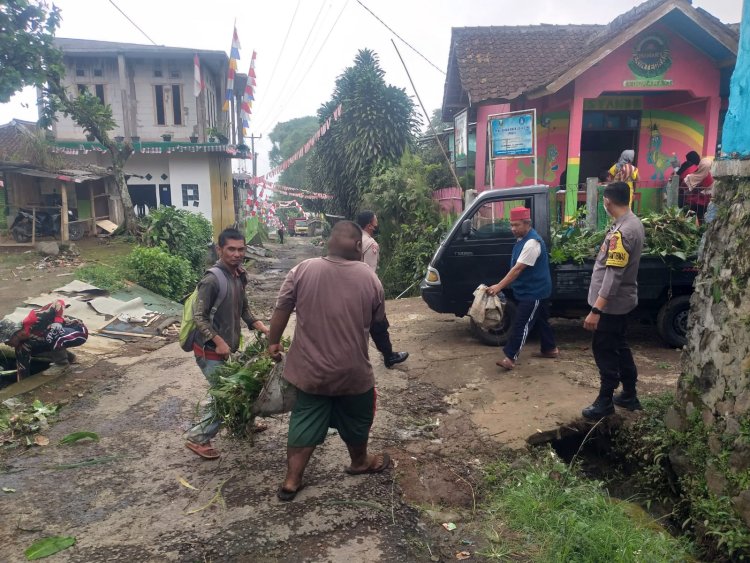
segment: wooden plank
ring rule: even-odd
[[[145,338],[152,338],[156,335],[151,334],[135,333],[121,331],[107,330],[101,330],[97,331],[102,334],[107,334],[112,335],[132,337]]]
[[[61,185],[61,198],[62,202],[61,211],[61,241],[65,242],[69,241],[68,222],[68,206],[67,189],[67,185],[64,181]]]
[[[111,221],[107,220],[96,221],[96,225],[101,228],[105,231],[110,234],[116,231],[120,227]]]

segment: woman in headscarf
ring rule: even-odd
[[[700,155],[695,151],[691,151],[686,154],[686,159],[674,173],[679,177],[679,187],[686,188],[685,179],[686,176],[696,171],[701,159]],[[681,208],[689,204],[689,198],[685,189],[680,189],[678,196],[678,206]]]
[[[714,180],[711,174],[712,159],[706,158],[701,159],[694,172],[690,173],[685,176],[685,186],[690,189],[685,201],[696,214],[699,221],[703,222],[705,214],[707,223],[713,220],[713,205],[711,202]],[[710,213],[708,208],[712,208]]]
[[[630,188],[630,206],[632,207],[634,188],[634,184],[638,179],[638,169],[633,164],[635,153],[631,148],[622,152],[618,160],[609,170],[609,180],[615,182],[626,182]]]

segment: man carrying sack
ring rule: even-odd
[[[496,364],[506,370],[512,370],[531,330],[538,322],[541,334],[541,351],[539,357],[556,358],[560,355],[555,342],[554,333],[549,323],[549,300],[552,290],[552,285],[548,254],[544,241],[532,227],[530,209],[523,207],[517,207],[510,210],[510,222],[511,230],[517,241],[513,249],[510,263],[511,269],[501,281],[487,289],[488,295],[495,295],[507,287],[511,288],[517,304],[517,311],[511,334],[504,348],[505,357]]]

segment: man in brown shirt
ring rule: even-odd
[[[362,229],[351,221],[340,221],[333,227],[328,246],[328,257],[305,260],[290,271],[281,287],[271,322],[269,352],[279,361],[281,351],[279,343],[292,311],[296,309],[296,328],[284,370],[284,377],[299,389],[298,398],[290,419],[287,454],[287,475],[276,496],[283,501],[291,501],[301,488],[304,470],[316,446],[323,443],[329,427],[336,428],[349,451],[352,464],[345,470],[351,474],[380,473],[391,464],[388,454],[369,455],[367,448],[369,435],[375,412],[375,380],[368,354],[369,332],[372,324],[384,319],[384,295],[382,285],[373,271],[362,261]]]
[[[235,229],[226,229],[219,234],[218,245],[219,262],[200,280],[197,289],[198,293],[193,309],[195,323],[197,330],[193,350],[197,364],[211,386],[216,384],[215,372],[240,345],[241,320],[245,322],[248,327],[268,334],[268,329],[262,321],[254,317],[250,311],[246,293],[247,275],[242,265],[245,254],[245,240],[243,235]],[[204,459],[217,459],[221,454],[211,445],[211,441],[221,429],[221,422],[210,411],[201,422],[189,430],[186,435],[186,447]],[[225,295],[220,299],[222,285],[225,289]],[[224,276],[222,281],[217,275]]]
[[[605,188],[603,196],[604,209],[615,220],[599,251],[591,278],[588,300],[591,310],[584,322],[584,327],[593,332],[592,349],[597,366],[600,372],[600,390],[596,401],[582,411],[583,416],[590,419],[598,419],[614,413],[614,404],[632,411],[641,408],[636,392],[637,370],[626,337],[626,315],[638,305],[637,276],[645,236],[643,225],[630,209],[630,189],[627,183],[615,182]],[[615,397],[614,392],[621,382],[624,390]]]

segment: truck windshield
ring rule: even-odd
[[[513,238],[510,226],[509,214],[511,209],[515,207],[531,207],[531,201],[529,200],[498,201],[486,202],[477,209],[471,219],[472,223],[470,238],[481,239]]]

